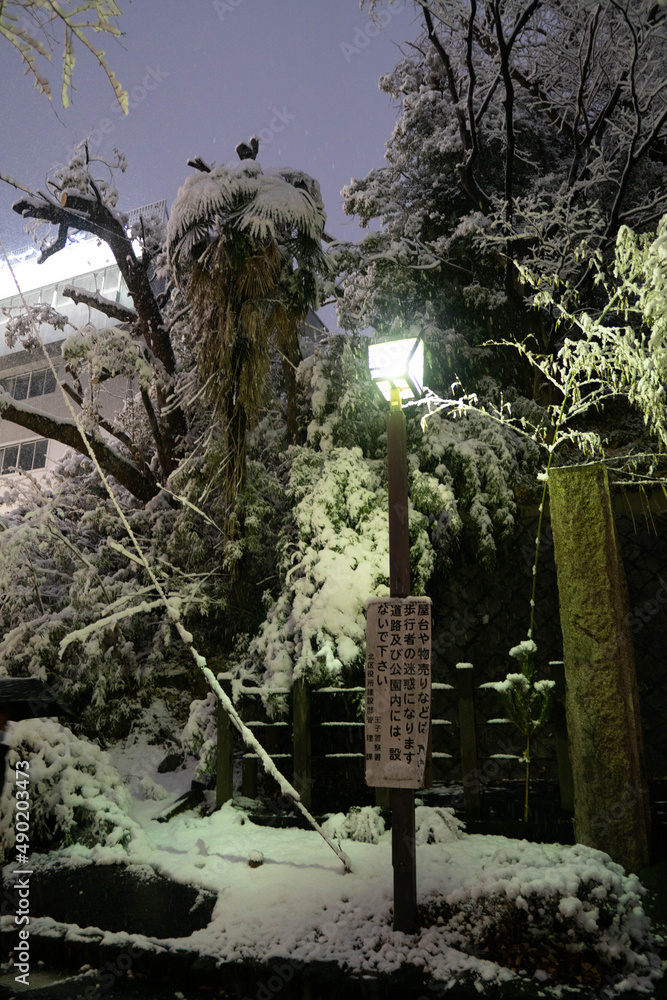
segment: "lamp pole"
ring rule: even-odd
[[[405,416],[402,409],[400,390],[392,386],[387,428],[389,532],[390,596],[404,598],[410,596],[410,582],[407,453]],[[392,818],[392,859],[394,882],[394,930],[413,934],[416,920],[416,871],[414,790],[410,788],[390,788],[390,799]]]
[[[369,365],[371,376],[390,405],[387,427],[390,587],[390,598],[410,598],[410,587],[407,447],[405,418],[402,408],[402,399],[418,398],[423,390],[424,344],[420,336],[380,342],[369,345]],[[416,921],[416,871],[414,787],[393,787],[389,786],[392,820],[392,860],[394,879],[394,930],[413,934]],[[382,787],[390,785],[392,768],[387,771],[387,764],[400,759],[400,748],[384,747],[389,753],[389,760],[384,759],[382,752],[372,760],[384,760],[384,769],[381,775],[370,766],[371,784]],[[428,648],[421,647],[426,654],[428,679],[423,681],[430,691],[430,614],[424,624],[429,632],[421,638],[429,643]],[[367,660],[367,689],[372,696],[374,692],[374,653]],[[400,728],[397,724],[395,733],[391,727],[386,734],[400,739]],[[385,648],[381,643],[376,648],[381,661],[384,657]],[[414,781],[408,780],[404,784],[420,787],[415,772]],[[374,720],[382,733],[382,716]],[[377,740],[377,727],[369,736]],[[388,715],[390,722],[392,713],[390,704]],[[367,781],[370,774],[367,757]],[[375,750],[382,750],[381,740]],[[413,753],[405,762],[411,764]],[[420,721],[418,731],[422,733]]]

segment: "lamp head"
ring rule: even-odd
[[[410,338],[369,344],[368,350],[369,366],[371,377],[387,400],[391,401],[392,389],[399,392],[401,402],[417,398],[423,394],[424,360],[424,346],[421,338]]]

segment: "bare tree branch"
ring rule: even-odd
[[[426,6],[421,6],[429,39],[438,53],[444,68],[451,100],[457,118],[464,156],[464,160],[458,169],[463,190],[469,195],[476,207],[487,213],[491,210],[491,201],[479,186],[473,172],[473,168],[477,151],[476,144],[477,140],[474,116],[472,112],[472,97],[475,83],[468,87],[468,106],[469,122],[460,107],[460,100],[450,60],[435,30],[430,12]]]
[[[510,64],[511,50],[520,32],[539,5],[540,0],[533,0],[517,19],[512,33],[509,39],[505,38],[502,22],[502,12],[500,8],[500,0],[494,0],[493,10],[501,72],[505,90],[504,105],[505,109],[506,147],[505,178],[505,222],[511,226],[513,216],[514,182],[514,164],[516,144],[514,125],[514,89]],[[508,293],[512,285],[514,276],[512,247],[509,240],[506,247],[506,270],[505,283]]]
[[[44,194],[22,199],[13,204],[14,211],[23,216],[43,220],[59,226],[88,232],[105,241],[110,247],[133,300],[139,330],[157,361],[162,377],[157,379],[156,394],[159,414],[164,414],[165,431],[161,431],[163,455],[169,473],[177,466],[176,445],[179,438],[186,432],[186,420],[179,405],[167,405],[176,364],[171,340],[149,280],[145,262],[137,258],[130,239],[119,217],[102,202],[95,198],[67,191],[63,194],[60,205]]]
[[[166,479],[172,471],[170,465],[171,458],[154,410],[153,405],[147,390],[142,387],[141,392],[142,402],[147,415],[155,443],[159,462],[163,475]]]
[[[459,105],[459,97],[456,82],[448,55],[435,31],[430,11],[423,6],[423,14],[429,39],[438,53],[444,68],[453,109],[457,118],[462,145],[465,153],[470,147],[471,141],[465,117]]]
[[[636,33],[625,9],[612,1],[613,6],[620,10],[624,17],[632,38],[633,54],[628,75],[630,85],[631,99],[635,117],[635,123],[634,132],[628,148],[625,163],[605,232],[605,239],[609,238],[615,233],[618,226],[618,218],[629,182],[632,169],[636,162],[635,155],[636,145],[641,135],[642,125],[642,119],[637,92],[636,70],[639,54],[639,47]]]
[[[57,418],[43,412],[23,402],[18,403],[7,392],[0,393],[0,416],[43,437],[55,440],[85,455],[88,453],[83,435],[75,421],[70,418]],[[102,467],[133,495],[142,502],[147,502],[158,493],[159,487],[150,474],[137,468],[132,462],[120,455],[102,439],[86,435],[95,456]]]
[[[121,429],[112,424],[98,413],[96,415],[96,421],[99,427],[125,445],[132,455],[138,467],[143,470],[145,474],[152,476],[143,458],[139,454],[131,438]],[[79,407],[83,408],[84,402],[82,395],[66,382],[60,382],[61,387]]]
[[[47,248],[43,250],[38,260],[39,265],[43,263],[51,256],[65,247],[68,233],[68,227],[65,223],[61,223],[59,227],[57,239]]]

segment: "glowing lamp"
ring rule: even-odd
[[[424,371],[424,345],[420,338],[411,338],[370,344],[368,348],[369,366],[371,377],[387,400],[391,402],[392,390],[398,391],[401,401],[415,399],[422,395]]]

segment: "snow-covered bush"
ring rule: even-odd
[[[196,699],[191,703],[189,719],[181,735],[181,742],[184,749],[199,760],[195,774],[196,779],[201,780],[206,775],[215,773],[216,766],[217,732],[216,712],[217,698],[213,692],[209,692],[205,699]]]
[[[431,415],[424,425],[423,439],[417,444],[421,472],[429,473],[452,498],[447,505],[463,528],[484,563],[492,565],[495,557],[496,541],[511,536],[516,508],[513,489],[526,458],[533,459],[533,449],[526,445],[508,428],[502,428],[480,414],[470,412],[464,416],[453,418],[440,413]]]
[[[380,596],[388,591],[388,545],[385,496],[380,462],[365,461],[360,449],[335,448],[329,455],[305,449],[294,449],[286,494],[293,504],[294,530],[284,532],[280,562],[285,582],[241,668],[249,673],[259,669],[271,687],[287,687],[295,675],[333,680],[362,661],[365,638],[365,600],[370,596]]]
[[[87,847],[98,844],[109,847],[119,845],[126,847],[140,827],[129,815],[130,802],[121,778],[109,755],[94,744],[78,738],[66,727],[47,719],[32,719],[12,724],[5,738],[11,748],[6,757],[7,777],[0,802],[0,848],[7,854],[14,846],[16,838],[14,770],[17,761],[26,761],[30,768],[18,772],[22,777],[29,776],[30,834],[30,850],[40,852],[69,846],[74,843]]]
[[[467,878],[443,898],[430,901],[424,909],[428,921],[442,924],[447,942],[462,951],[511,966],[520,955],[521,968],[560,983],[616,984],[619,989],[641,984],[646,990],[659,975],[660,960],[655,951],[655,943],[641,901],[644,890],[636,875],[628,875],[603,852],[584,846],[539,845],[520,840],[497,852],[473,878]]]
[[[348,839],[360,842],[377,844],[385,829],[385,822],[381,815],[380,807],[363,806],[365,807],[352,807],[347,814],[337,813],[330,816],[323,825],[324,832],[332,839]]]
[[[46,486],[25,495],[4,519],[3,545],[0,549],[0,673],[12,676],[34,676],[49,682],[74,712],[76,733],[111,739],[127,735],[132,723],[149,704],[157,688],[173,690],[169,697],[184,699],[174,688],[191,669],[187,651],[180,642],[174,642],[166,612],[145,569],[125,553],[132,547],[115,510],[85,459],[67,457]],[[214,560],[220,543],[213,526],[185,505],[177,508],[164,501],[141,510],[121,494],[119,500],[165,593],[177,604],[184,622],[203,621],[202,631],[211,630],[205,617],[214,599],[217,607],[225,607]]]
[[[360,447],[366,457],[382,459],[386,454],[385,436],[386,428],[386,415],[380,395],[369,378],[366,339],[358,336],[344,336],[332,334],[306,357],[299,367],[297,377],[304,400],[304,411],[307,424],[307,443],[311,448],[327,453],[337,447]]]
[[[299,675],[333,684],[363,663],[365,644],[365,600],[388,593],[389,568],[386,487],[386,461],[366,459],[360,448],[333,447],[327,454],[308,448],[290,449],[290,470],[285,492],[293,507],[291,523],[287,523],[279,540],[280,568],[284,583],[256,638],[251,641],[247,655],[238,666],[239,674],[261,675],[265,685],[285,689]],[[428,521],[416,511],[410,511],[412,591],[421,594],[434,569],[435,555],[427,529]]]
[[[455,815],[452,808],[421,806],[416,806],[415,816],[416,844],[448,843],[462,838],[464,831],[464,824]]]
[[[385,830],[385,823],[379,807],[366,806],[360,807],[354,806],[347,814],[337,813],[330,816],[323,825],[328,836],[332,838],[347,839],[368,843],[377,843]],[[452,809],[440,807],[423,806],[416,806],[415,815],[416,845],[421,845],[437,843],[448,843],[460,839],[463,835],[463,823],[456,818]]]

